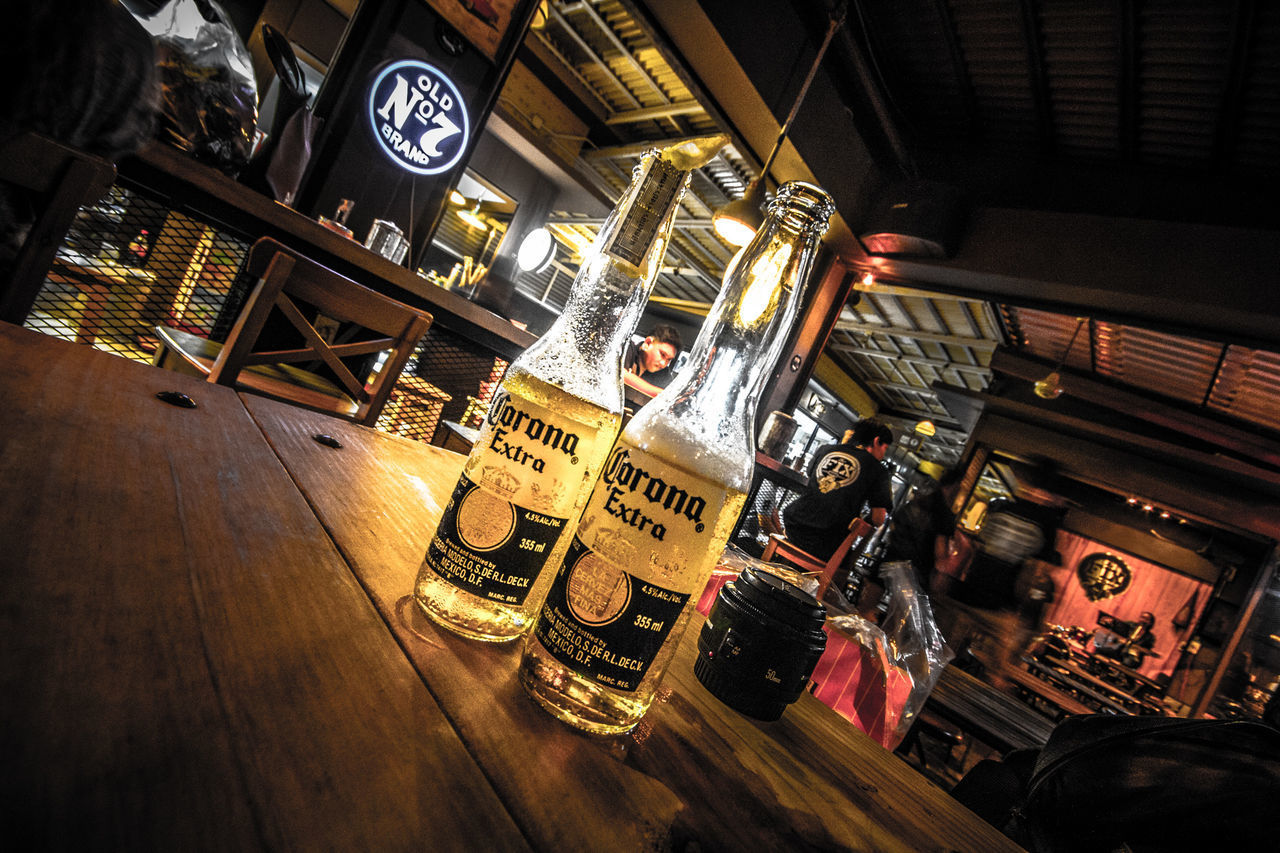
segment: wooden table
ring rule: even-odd
[[[0,381],[6,403],[0,410],[0,695],[0,835],[9,849],[196,850],[316,849],[367,850],[445,848],[463,849],[479,838],[486,848],[527,850],[527,842],[233,391],[0,323]],[[186,392],[200,407],[183,410],[153,396],[169,388]]]
[[[341,236],[291,208],[269,198],[164,142],[154,141],[136,153],[122,158],[118,164],[121,182],[170,207],[200,221],[246,237],[250,242],[260,236],[271,236],[364,285],[434,314],[433,332],[444,328],[509,360],[533,342],[537,337],[462,296],[459,292],[435,286],[412,271],[365,248],[361,242]]]
[[[1118,680],[1117,686],[1139,700],[1147,700],[1158,701],[1165,688],[1159,683],[1138,671],[1124,665],[1118,661],[1099,654],[1092,654],[1079,664],[1086,670],[1097,674],[1109,683]]]
[[[1143,711],[1154,714],[1166,714],[1164,706],[1154,700],[1138,698],[1092,674],[1072,662],[1063,660],[1040,661],[1023,657],[1029,672],[1036,676],[1047,679],[1060,688],[1072,690],[1087,698],[1086,704],[1093,702],[1104,712],[1113,712],[1121,714],[1139,713]]]
[[[154,283],[155,276],[148,271],[128,267],[106,259],[86,257],[77,252],[66,250],[55,256],[47,277],[54,282],[73,285],[85,294],[85,305],[76,326],[75,342],[90,344],[94,343],[101,328],[101,319],[114,293],[118,299],[131,300],[135,304],[144,299],[147,291]]]
[[[1045,744],[1055,724],[1013,697],[953,666],[944,669],[926,703],[926,708],[958,726],[964,731],[1002,752],[1023,748],[1039,748]]]
[[[457,453],[464,455],[468,454],[479,434],[478,430],[453,421],[446,420],[439,423],[432,439],[432,444]]]
[[[11,404],[0,416],[0,551],[8,562],[0,615],[7,640],[0,657],[0,682],[9,697],[0,713],[6,758],[0,790],[3,837],[55,848],[257,849],[262,848],[619,850],[688,849],[1012,850],[1017,847],[807,694],[776,723],[750,721],[717,702],[692,677],[695,631],[688,633],[655,707],[631,736],[588,737],[552,719],[525,696],[515,677],[519,648],[469,642],[432,626],[408,597],[426,542],[463,460],[457,454],[182,377],[5,326],[0,345]],[[152,396],[171,387],[195,397],[198,410],[174,409]],[[344,444],[331,449],[311,439],[321,431]]]
[[[1073,714],[1091,714],[1098,713],[1097,708],[1086,704],[1059,689],[1048,681],[1022,669],[1010,668],[1003,672],[1003,676],[1015,684],[1022,696],[1035,705],[1047,706],[1046,711],[1057,719]]]

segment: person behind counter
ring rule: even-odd
[[[626,384],[653,397],[670,382],[672,375],[670,367],[682,350],[682,339],[677,329],[667,324],[658,324],[645,336],[633,335],[624,353],[623,362],[623,379]]]
[[[1119,660],[1124,666],[1134,669],[1140,667],[1146,656],[1153,653],[1155,642],[1154,626],[1156,621],[1153,612],[1143,611],[1135,622],[1125,624],[1124,635],[1111,644],[1098,645],[1095,641],[1095,648],[1100,655]]]
[[[829,559],[861,515],[864,504],[871,505],[871,525],[878,527],[883,524],[892,501],[891,475],[882,461],[892,442],[892,432],[888,426],[875,419],[864,419],[845,432],[840,443],[819,448],[811,464],[807,491],[783,508],[783,520],[787,538],[803,550],[824,561]]]

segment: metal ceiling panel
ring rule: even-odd
[[[1236,346],[1232,346],[1228,350],[1208,400],[1208,407],[1280,433],[1280,354]]]

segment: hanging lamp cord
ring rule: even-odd
[[[847,10],[847,0],[843,0],[833,12],[826,33],[815,58],[768,157],[761,170],[759,180],[764,181],[767,177],[772,164],[789,132],[790,127],[794,120],[830,44],[836,32],[844,23]]]
[[[1087,322],[1087,318],[1079,317],[1077,320],[1077,324],[1069,341],[1068,346],[1062,355],[1058,362],[1055,373],[1061,370],[1073,347],[1075,341],[1083,325]]]

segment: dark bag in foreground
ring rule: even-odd
[[[1276,850],[1280,842],[1280,730],[1259,722],[1135,717],[1091,716],[1067,719],[1056,728],[1038,758],[1024,796],[1006,833],[1032,851],[1133,851]]]

